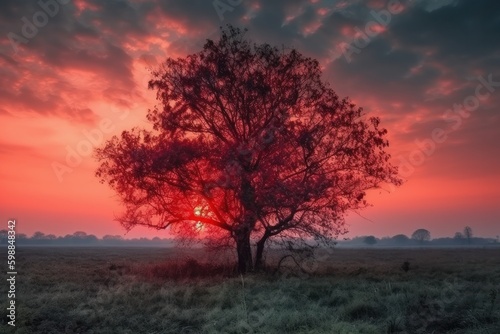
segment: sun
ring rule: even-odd
[[[196,207],[194,210],[194,215],[197,216],[201,216],[202,208],[200,207]]]
[[[201,221],[197,221],[195,227],[197,231],[201,231],[203,229],[204,225]],[[195,216],[201,216],[202,214],[202,208],[200,207],[196,207],[193,212]]]

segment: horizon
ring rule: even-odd
[[[500,76],[498,58],[499,46],[493,43],[499,23],[493,20],[500,10],[500,3],[489,1],[478,3],[463,1],[409,1],[397,8],[388,8],[385,1],[334,3],[324,0],[287,3],[266,3],[254,0],[242,2],[228,10],[216,9],[211,2],[162,4],[158,10],[146,4],[124,1],[119,9],[115,3],[93,4],[83,1],[65,2],[31,37],[27,35],[23,19],[45,10],[36,2],[3,1],[0,26],[5,37],[0,43],[2,71],[0,153],[1,157],[0,220],[17,219],[17,232],[30,235],[42,229],[46,234],[65,235],[81,230],[94,235],[127,235],[133,238],[169,238],[168,232],[138,227],[127,233],[113,218],[123,210],[115,194],[94,176],[97,164],[90,153],[113,136],[133,127],[148,127],[145,117],[147,110],[157,104],[155,91],[147,90],[148,68],[154,68],[168,57],[183,57],[201,50],[206,38],[219,38],[219,27],[229,23],[248,28],[248,34],[255,42],[296,48],[299,52],[318,60],[323,69],[323,77],[341,97],[347,96],[370,116],[380,116],[384,128],[388,129],[389,151],[405,182],[400,188],[369,190],[367,200],[374,206],[346,217],[347,234],[338,237],[408,235],[420,228],[428,229],[433,237],[447,237],[471,225],[475,235],[494,238],[500,234],[500,167],[499,136]],[[449,29],[448,22],[455,22],[457,29]],[[124,15],[118,18],[114,13],[118,10]]]
[[[154,238],[158,238],[162,240],[172,240],[174,241],[179,238],[175,236],[164,237],[157,235],[149,237],[127,237],[127,233],[121,234],[104,234],[100,235],[80,230],[76,230],[71,233],[57,235],[52,233],[46,233],[40,230],[38,230],[31,234],[21,233],[17,235],[23,234],[30,239],[34,239],[34,234],[41,232],[44,237],[53,236],[57,238],[62,238],[75,235],[82,232],[86,234],[86,236],[95,236],[99,240],[103,240],[104,237],[118,237],[123,238],[120,240],[134,240],[143,238],[144,239],[151,240]],[[396,233],[392,235],[357,235],[348,237],[344,236],[340,236],[336,239],[333,239],[337,242],[353,241],[355,239],[361,239],[366,237],[373,236],[379,240],[390,239],[394,237],[394,236],[403,235],[411,239],[412,233]],[[472,229],[473,234],[472,239],[476,238],[479,239],[489,239],[498,240],[499,235],[476,235]],[[449,238],[454,240],[455,235],[436,236],[432,234],[432,231],[429,231],[431,235],[429,240],[444,239]],[[462,231],[455,231],[458,232],[463,233],[463,229]],[[204,239],[199,239],[198,241],[202,241]],[[0,232],[4,231],[8,230],[0,230]]]

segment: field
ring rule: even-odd
[[[500,249],[338,249],[305,267],[312,268],[309,273],[302,273],[288,259],[280,272],[242,276],[231,274],[231,269],[218,264],[224,258],[219,254],[206,254],[199,250],[160,248],[25,248],[18,251],[18,268],[16,300],[17,310],[15,332],[3,316],[0,332],[7,333],[301,333],[500,333]],[[3,311],[6,307],[7,285],[5,281],[0,287]],[[401,267],[405,261],[410,264],[406,273]],[[276,264],[276,259],[270,259],[271,267]]]

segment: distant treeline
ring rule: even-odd
[[[56,236],[52,234],[45,234],[42,232],[36,232],[30,237],[25,234],[16,234],[16,244],[21,245],[74,246],[148,246],[168,247],[176,245],[176,239],[155,237],[151,239],[147,238],[140,238],[126,239],[119,235],[106,235],[101,238],[80,231],[64,236]],[[378,238],[374,236],[361,236],[348,239],[338,240],[338,246],[355,247],[405,247],[426,246],[430,247],[449,246],[477,246],[500,245],[498,238],[464,237],[457,234],[455,237],[447,237],[430,239],[430,233],[427,238],[419,238],[415,233],[411,237],[401,234],[389,237]],[[7,230],[0,230],[0,244],[7,244]]]
[[[401,247],[408,246],[406,247],[425,246],[431,247],[448,246],[475,246],[500,245],[497,238],[469,237],[471,238],[455,237],[448,237],[436,238],[428,240],[418,240],[401,234],[390,237],[377,238],[373,236],[362,236],[344,240],[339,240],[338,244],[341,246],[362,247]]]
[[[119,235],[106,235],[101,238],[98,238],[94,235],[79,231],[65,236],[56,236],[52,234],[45,234],[41,232],[35,232],[30,238],[25,234],[16,234],[16,244],[21,245],[28,245],[79,246],[162,246],[173,246],[175,243],[173,239],[155,237],[151,239],[145,238],[140,238],[126,239]],[[0,230],[0,244],[7,244],[7,230]]]

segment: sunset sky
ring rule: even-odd
[[[387,1],[284,0],[280,1],[248,0],[195,0],[173,1],[117,0],[46,0],[38,1],[1,0],[0,5],[0,179],[0,220],[6,229],[8,218],[16,218],[18,233],[32,234],[36,231],[61,235],[82,231],[101,237],[106,234],[125,234],[123,228],[112,219],[122,210],[114,193],[93,175],[98,164],[91,156],[91,151],[122,130],[138,127],[149,127],[145,117],[147,110],[156,104],[155,92],[147,89],[149,70],[168,57],[182,57],[201,50],[206,39],[218,39],[220,26],[230,24],[248,28],[248,34],[254,41],[292,48],[317,59],[324,70],[324,78],[340,96],[348,96],[370,115],[381,117],[383,126],[389,130],[390,151],[406,182],[401,188],[370,192],[368,200],[375,206],[348,216],[349,236],[361,235],[390,236],[400,233],[410,235],[417,228],[429,229],[433,237],[452,236],[469,224],[477,236],[496,237],[500,231],[500,1],[439,0]],[[136,228],[125,237],[168,237],[168,233]]]

